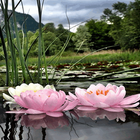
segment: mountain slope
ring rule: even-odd
[[[31,15],[27,14],[19,13],[20,12],[15,12],[16,16],[17,26],[20,31],[23,27],[23,31],[26,32],[30,31],[35,32],[38,28],[39,23],[36,21],[35,20]],[[5,25],[4,24],[3,15],[1,11],[0,12],[0,20],[1,24]],[[12,15],[10,19],[11,28],[14,30],[14,25]],[[9,16],[12,11],[10,9],[8,12]],[[44,26],[43,23],[42,26]]]

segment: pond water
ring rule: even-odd
[[[11,114],[7,114],[4,112],[10,108],[7,106],[3,108],[3,100],[0,96],[0,136],[1,140],[113,140],[139,140],[140,136],[140,112],[136,112],[135,110],[130,111],[129,109],[124,112],[120,112],[118,113],[114,112],[110,112],[99,109],[95,111],[89,112],[74,110],[69,112],[65,112],[63,116],[57,118],[48,116],[44,114],[39,115]],[[61,89],[67,93],[69,91],[74,92],[75,87],[87,88],[92,82],[92,81],[81,82],[77,81],[78,82],[60,82],[59,86],[56,87],[57,90]],[[127,95],[135,94],[140,93],[140,87],[139,83],[133,82],[128,83],[124,83],[127,91]],[[6,92],[3,88],[1,92]],[[121,83],[114,83],[119,85],[123,83]]]
[[[113,120],[116,116],[119,117],[119,115],[113,114],[108,114],[104,112],[104,113],[100,111],[98,115],[98,113],[92,118],[94,112],[91,113],[91,118],[87,116],[76,118],[73,114],[73,117],[71,114],[67,113],[62,117],[58,118],[55,118],[47,116],[43,118],[42,116],[26,115],[20,116],[22,117],[18,120],[14,121],[15,117],[15,115],[8,115],[10,114],[5,115],[5,123],[1,123],[0,126],[0,138],[6,140],[60,140],[113,140],[139,140],[140,136],[140,126],[139,128],[140,122],[139,123],[140,117],[137,115],[131,112],[127,112],[126,115],[126,122]],[[110,117],[111,120],[105,118],[104,119],[105,113],[108,118]],[[100,117],[99,119],[95,120],[94,121],[94,117]],[[123,118],[124,114],[120,114],[120,118]]]

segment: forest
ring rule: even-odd
[[[112,9],[107,9],[109,8],[104,9],[103,14],[100,18],[100,20],[94,19],[87,20],[84,25],[80,25],[75,33],[71,32],[67,29],[64,28],[62,24],[60,24],[56,27],[54,23],[48,23],[42,27],[42,32],[43,42],[45,49],[45,55],[48,56],[55,55],[62,47],[66,50],[64,51],[78,52],[82,53],[85,52],[89,52],[106,47],[110,46],[114,46],[114,49],[128,50],[132,51],[140,49],[140,2],[139,0],[135,0],[135,1],[128,4],[121,2],[114,3],[112,6]],[[29,55],[32,56],[38,56],[38,43],[39,29],[34,32],[29,31],[24,33],[21,29],[19,32],[19,36],[22,50],[23,54],[26,54],[28,49],[30,48],[30,52]],[[0,39],[0,52],[1,54],[0,59],[4,59],[3,55],[2,44],[1,40]],[[14,38],[13,41],[16,47],[16,38]],[[6,43],[7,45],[7,51],[8,49],[8,43]],[[5,37],[5,42],[7,42],[7,40]]]

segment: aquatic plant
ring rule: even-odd
[[[16,86],[15,88],[12,87],[8,88],[8,93],[9,91],[10,96],[4,93],[3,94],[3,98],[8,101],[15,102],[14,97],[15,95],[20,96],[21,93],[27,91],[34,91],[34,92],[45,89],[53,89],[55,92],[55,87],[52,85],[46,85],[43,89],[43,86],[37,83],[31,83],[28,85],[25,83],[21,84],[20,86]]]
[[[69,100],[79,100],[79,106],[77,106],[77,109],[82,110],[95,110],[99,108],[101,108],[105,110],[110,111],[118,112],[123,111],[124,108],[130,108],[139,106],[140,94],[133,95],[126,97],[125,98],[126,92],[125,87],[123,86],[118,87],[118,86],[110,84],[107,84],[107,86],[105,86],[99,83],[100,84],[96,84],[98,85],[91,84],[89,88],[87,89],[76,88],[75,91],[76,96],[71,93],[69,93],[70,97],[69,96]]]
[[[60,90],[61,91],[57,91],[52,89],[45,89],[36,91],[32,90],[26,90],[25,92],[21,92],[20,95],[21,96],[15,95],[14,94],[14,99],[16,103],[20,105],[20,106],[24,108],[24,110],[14,111],[6,112],[9,113],[19,113],[36,114],[41,114],[45,113],[49,116],[58,117],[63,116],[62,110],[63,111],[65,111],[73,109],[78,103],[78,101],[77,100],[71,101],[67,100],[65,92]]]

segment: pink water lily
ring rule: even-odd
[[[76,96],[75,96],[70,93],[71,99],[72,100],[76,100],[76,97],[79,101],[79,105],[81,106],[76,107],[80,110],[96,110],[97,108],[101,108],[110,111],[118,112],[123,111],[123,108],[127,108],[136,107],[139,105],[140,95],[140,94],[132,95],[125,98],[124,98],[126,94],[126,91],[124,86],[119,86],[119,87],[115,85],[109,84],[106,85],[108,86],[105,86],[101,84],[96,84],[98,85],[91,84],[89,88],[86,90],[87,89],[76,88],[75,91]]]
[[[10,95],[3,93],[3,98],[7,101],[9,102],[7,103],[14,103],[15,101],[13,97],[14,97],[14,95],[20,96],[21,93],[26,91],[31,90],[35,92],[39,90],[47,89],[51,89],[56,90],[54,86],[52,85],[47,85],[44,87],[41,85],[37,83],[31,83],[29,84],[23,83],[19,86],[14,87],[16,88],[10,87],[9,86],[8,91]]]
[[[65,111],[73,109],[78,103],[76,100],[72,101],[67,100],[65,92],[60,90],[59,92],[52,89],[42,89],[44,90],[35,91],[37,92],[30,90],[32,91],[26,91],[21,93],[20,96],[15,95],[14,98],[14,99],[18,105],[19,104],[22,107],[26,109],[27,110],[15,111],[10,111],[6,113],[19,113],[36,114],[40,114],[45,113],[50,116],[58,117],[63,116],[62,110],[63,111]]]

